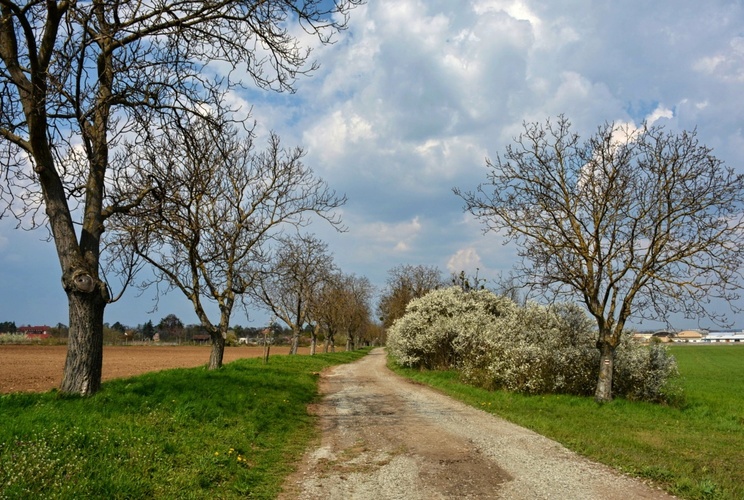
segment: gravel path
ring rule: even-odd
[[[623,500],[673,498],[661,491],[576,455],[554,441],[401,378],[387,369],[384,349],[375,349],[369,355],[354,363],[335,367],[321,376],[322,402],[311,410],[320,416],[322,439],[305,456],[296,473],[287,479],[281,499],[365,500],[404,499],[581,499]]]

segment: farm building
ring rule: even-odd
[[[654,332],[651,336],[651,338],[656,339],[661,342],[665,343],[672,342],[674,337],[677,334],[673,331],[669,330],[659,330],[661,331]]]
[[[51,335],[50,331],[52,327],[46,326],[22,326],[18,328],[18,333],[25,335],[27,338],[36,339],[42,339],[49,338]]]
[[[744,343],[744,331],[710,331],[703,340],[703,342],[708,343]]]
[[[673,342],[684,343],[697,343],[702,342],[705,336],[704,334],[697,330],[684,330],[674,335],[672,339]]]
[[[717,331],[697,330],[686,330],[678,331],[665,329],[653,332],[634,333],[633,339],[640,342],[647,342],[653,340],[665,343],[693,343],[697,344],[710,343],[744,343],[744,331]]]

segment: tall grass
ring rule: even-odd
[[[0,498],[274,498],[292,464],[301,454],[313,433],[313,420],[306,411],[307,405],[317,399],[317,377],[322,368],[360,358],[366,351],[311,356],[275,356],[267,366],[257,359],[241,359],[213,372],[202,368],[170,370],[107,382],[96,396],[88,398],[63,396],[53,391],[45,394],[16,394],[0,396]]]
[[[616,399],[609,404],[599,405],[591,398],[557,395],[529,396],[501,391],[490,392],[461,384],[457,373],[408,370],[391,365],[398,372],[410,378],[436,387],[452,396],[556,440],[581,454],[635,476],[652,480],[679,497],[693,499],[744,499],[744,366],[744,346],[673,346],[671,350],[678,362],[685,399],[679,406],[674,407]]]

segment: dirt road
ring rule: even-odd
[[[313,409],[320,417],[323,440],[307,453],[297,472],[287,479],[282,499],[362,500],[367,499],[552,499],[662,499],[671,497],[636,480],[622,476],[607,467],[590,462],[548,439],[479,410],[469,407],[425,387],[408,382],[387,370],[384,350],[376,349],[368,356],[352,364],[338,366],[322,375],[323,402]]]

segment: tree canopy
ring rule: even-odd
[[[454,191],[465,200],[465,208],[483,223],[486,231],[500,231],[517,244],[521,260],[517,270],[524,286],[554,296],[567,294],[578,298],[597,322],[602,360],[596,395],[598,401],[611,399],[612,357],[629,317],[667,319],[671,312],[680,312],[689,317],[724,319],[710,304],[715,297],[733,303],[741,287],[742,241],[744,197],[744,178],[713,155],[712,150],[698,142],[695,131],[675,133],[645,124],[638,129],[613,123],[602,124],[585,142],[572,132],[568,119],[562,116],[555,122],[524,124],[524,132],[493,161],[488,160],[488,180],[472,192]]]
[[[441,271],[435,266],[417,265],[398,265],[389,270],[386,286],[378,304],[378,312],[384,328],[389,328],[395,320],[403,316],[407,305],[413,299],[423,297],[426,293],[443,285],[444,281]]]

